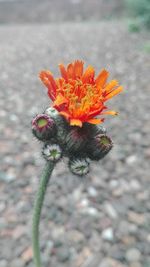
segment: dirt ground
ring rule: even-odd
[[[82,22],[72,22],[55,23],[31,24],[1,24],[0,29],[1,40],[0,45],[0,133],[0,158],[1,162],[0,179],[0,267],[33,267],[31,243],[31,228],[33,201],[38,185],[44,162],[41,156],[41,145],[33,137],[31,133],[31,121],[34,115],[41,112],[50,104],[45,89],[38,78],[39,71],[44,68],[50,69],[57,77],[58,73],[57,64],[61,62],[68,63],[75,59],[81,59],[85,61],[85,65],[92,64],[98,72],[101,68],[107,68],[111,74],[111,78],[117,78],[124,87],[124,92],[117,97],[110,101],[109,107],[119,111],[119,116],[114,118],[107,118],[105,126],[115,145],[110,154],[100,162],[92,164],[90,175],[83,179],[74,176],[69,172],[66,160],[62,160],[54,171],[47,193],[42,214],[42,219],[40,227],[41,250],[44,267],[134,267],[150,267],[150,261],[150,182],[149,169],[150,155],[150,131],[149,114],[150,92],[149,88],[150,80],[149,76],[150,56],[144,48],[149,39],[149,34],[145,32],[130,34],[127,29],[126,24],[120,21]]]

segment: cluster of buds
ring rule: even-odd
[[[86,175],[89,171],[90,160],[99,160],[106,156],[111,149],[113,145],[111,138],[107,136],[105,128],[98,125],[91,124],[86,122],[81,127],[75,126],[70,126],[66,119],[54,108],[50,107],[51,108],[47,108],[43,114],[38,114],[32,121],[32,131],[36,138],[44,143],[42,150],[42,154],[47,161],[58,162],[63,156],[69,159],[68,165],[70,170],[73,174],[81,176]]]

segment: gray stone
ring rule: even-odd
[[[0,172],[0,181],[8,183],[14,181],[16,178],[14,174],[8,173],[8,174],[4,172]]]
[[[130,262],[139,261],[141,258],[141,252],[136,248],[132,248],[128,250],[127,250],[126,254],[126,258],[128,262]]]
[[[102,234],[102,238],[105,240],[109,241],[113,241],[114,237],[113,229],[112,228],[108,228],[104,230],[103,230]]]
[[[136,234],[138,231],[138,226],[136,224],[130,223],[129,226],[129,233],[132,234]]]
[[[145,260],[144,263],[143,267],[149,267],[150,265],[150,258],[149,260]]]
[[[145,215],[141,213],[138,213],[131,211],[128,212],[128,217],[129,221],[135,224],[139,225],[143,225],[144,224],[146,220]]]
[[[87,198],[83,198],[79,203],[79,207],[82,208],[88,207],[89,205],[89,200]]]
[[[64,262],[68,261],[70,257],[70,252],[68,248],[63,247],[63,248],[58,249],[57,252],[57,256],[59,261],[63,263]]]
[[[117,217],[117,213],[114,207],[108,202],[107,201],[104,205],[104,208],[109,217],[113,218],[111,219],[116,219]]]
[[[4,202],[0,202],[0,212],[4,211],[6,206]]]
[[[86,208],[82,208],[84,209],[80,210],[80,214],[81,213],[88,215],[92,217],[98,218],[99,216],[99,212],[96,208],[92,207],[88,207]]]
[[[99,216],[99,213],[97,209],[93,207],[89,207],[87,210],[87,212],[90,216],[97,217]]]
[[[24,267],[24,262],[20,259],[14,259],[16,260],[12,260],[11,263],[11,267]]]
[[[140,183],[135,179],[131,180],[129,185],[130,185],[131,190],[135,191],[139,191],[141,187]]]
[[[101,263],[97,266],[99,267],[127,267],[119,261],[115,260],[112,258],[104,258],[105,259],[102,259]]]
[[[0,267],[7,267],[8,266],[8,262],[6,260],[2,259],[0,261]]]
[[[95,188],[91,186],[92,187],[88,187],[88,194],[92,197],[96,197],[98,193],[96,189]]]
[[[77,188],[73,191],[72,196],[73,200],[74,198],[74,201],[77,201],[81,198],[82,194],[82,190],[81,186]]]
[[[109,184],[112,189],[116,188],[119,184],[119,181],[117,180],[111,180]]]
[[[127,164],[130,165],[134,165],[132,164],[136,163],[137,159],[137,155],[133,155],[129,156],[126,160]]]
[[[129,267],[142,267],[144,266],[140,264],[142,263],[136,262],[132,262]]]

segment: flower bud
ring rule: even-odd
[[[89,146],[88,153],[88,157],[93,160],[99,160],[106,156],[113,146],[113,142],[112,142],[111,138],[104,134],[99,134],[95,136],[91,142]]]
[[[62,145],[63,143],[64,145],[66,136],[68,133],[69,126],[68,124],[64,117],[61,115],[59,113],[55,108],[51,107],[50,107],[45,110],[45,114],[46,114],[55,121],[57,129],[57,138]]]
[[[59,112],[54,108],[53,107],[49,107],[45,110],[45,114],[46,114],[50,117],[54,119],[58,116],[59,116]]]
[[[56,134],[56,128],[54,120],[47,115],[45,114],[38,114],[32,121],[32,131],[33,133],[38,139],[43,141],[48,140]]]
[[[86,159],[72,159],[74,160],[70,160],[69,163],[69,168],[72,173],[76,175],[81,176],[86,175],[89,171],[89,161],[88,163]]]
[[[59,145],[55,144],[45,144],[43,148],[42,153],[45,159],[48,161],[56,162],[59,161],[62,156],[62,151]]]
[[[106,134],[106,128],[100,125],[95,125],[95,129],[97,134]]]
[[[106,134],[106,130],[103,126],[99,125],[96,125],[87,123],[85,124],[87,125],[83,126],[87,128],[87,132],[90,139],[99,134]]]
[[[66,141],[65,147],[66,145],[65,150],[70,153],[69,154],[73,155],[76,154],[80,155],[80,156],[85,154],[85,152],[87,141],[87,135],[86,131],[82,128],[76,127],[72,127],[68,133],[66,137],[65,143]]]

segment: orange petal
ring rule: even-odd
[[[59,64],[59,68],[62,76],[67,82],[68,78],[67,72],[63,64]]]
[[[46,83],[46,81],[49,81],[53,87],[54,88],[56,89],[56,84],[52,74],[50,71],[41,71],[40,75],[39,73],[39,77],[40,77],[42,81]]]
[[[114,90],[107,95],[106,96],[104,99],[104,101],[106,101],[116,95],[120,93],[123,89],[123,88],[124,87],[120,86]]]
[[[87,117],[92,118],[100,114],[101,116],[101,112],[105,109],[107,109],[107,107],[103,105],[103,102],[99,108],[89,112],[89,116]]]
[[[91,79],[93,79],[95,74],[95,70],[94,69],[92,66],[88,66],[83,75],[82,79],[83,83],[86,83],[91,81]]]
[[[100,115],[118,115],[118,112],[110,110],[111,111],[106,111],[101,113]]]
[[[88,122],[92,124],[99,124],[105,121],[103,120],[105,119],[99,119],[93,118],[95,119],[90,119],[86,122]]]
[[[74,62],[74,73],[76,78],[80,78],[82,76],[83,72],[83,66],[84,62],[82,61],[77,60],[77,61]]]
[[[68,102],[68,101],[63,95],[59,94],[58,93],[58,97],[57,95],[55,102],[54,100],[54,106],[59,106]]]
[[[104,92],[108,93],[111,92],[112,89],[118,85],[118,81],[117,80],[113,80],[109,82],[104,89]]]
[[[54,100],[56,95],[56,87],[57,89],[56,83],[51,72],[49,71],[41,71],[39,74],[39,76],[42,81],[46,86],[48,89],[48,93],[51,99]]]
[[[68,78],[70,78],[74,79],[74,67],[72,63],[67,66],[67,70]]]
[[[70,117],[69,113],[62,111],[58,113],[60,114],[66,118],[67,119],[71,118]]]
[[[70,125],[73,126],[77,126],[82,127],[82,121],[81,121],[78,119],[71,119],[70,121]]]
[[[109,75],[109,72],[104,69],[99,73],[99,74],[97,78],[96,79],[96,83],[98,87],[103,87],[106,83],[107,79]]]

